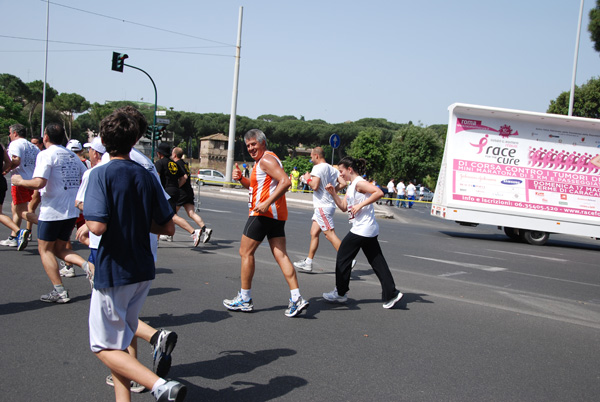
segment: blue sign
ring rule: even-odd
[[[330,136],[329,141],[330,146],[334,149],[336,149],[339,147],[340,143],[340,137],[339,135],[334,133]]]

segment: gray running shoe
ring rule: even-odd
[[[202,243],[206,243],[210,240],[211,236],[213,230],[211,229],[206,228],[203,233],[202,238]]]
[[[60,293],[53,289],[49,294],[42,295],[40,298],[41,301],[51,303],[57,303],[62,304],[66,303],[70,301],[70,299],[66,290]]]
[[[294,267],[295,267],[300,270],[306,272],[311,272],[312,270],[312,262],[307,264],[306,259],[305,259],[297,262],[295,262],[293,263]]]
[[[11,247],[17,247],[18,245],[17,238],[10,238],[10,237],[6,239],[1,241],[0,240],[0,245]]]
[[[342,296],[341,297],[338,293],[337,288],[334,288],[333,292],[323,293],[323,298],[328,301],[333,302],[342,303],[346,303],[348,299],[347,294]]]
[[[168,381],[168,382],[157,388],[157,390],[152,393],[155,398],[157,402],[180,402],[184,400],[187,392],[186,386],[176,381]]]
[[[178,337],[176,333],[174,332],[161,329],[156,343],[153,347],[153,370],[158,377],[165,378],[170,370],[172,360],[171,358],[171,354],[176,345]]]
[[[246,312],[251,312],[253,309],[253,304],[252,299],[247,301],[243,301],[241,294],[238,292],[237,296],[233,299],[227,299],[223,300],[223,304],[227,309],[235,311],[239,310]]]
[[[305,309],[309,306],[309,302],[305,300],[301,297],[299,297],[299,299],[295,302],[293,302],[291,298],[290,298],[288,307],[284,314],[288,317],[293,317],[299,314]]]
[[[397,291],[397,294],[391,299],[384,304],[383,303],[383,308],[387,309],[391,309],[398,301],[400,301],[403,296],[403,295],[401,292]]]
[[[134,381],[131,381],[130,386],[130,391],[135,393],[139,393],[143,392],[146,388],[142,385]],[[114,381],[112,375],[113,374],[111,374],[106,377],[106,384],[110,386],[114,387]]]
[[[351,265],[352,270],[355,266],[357,262],[357,260],[355,259],[353,259]]]
[[[198,246],[201,240],[202,229],[196,229],[192,235],[191,236],[193,240],[193,246],[196,247]]]

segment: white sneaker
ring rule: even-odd
[[[159,238],[159,240],[171,242],[173,241],[173,236],[164,235],[160,235]]]
[[[7,239],[0,241],[0,245],[11,247],[17,247],[18,243],[16,238],[10,239],[12,238],[7,238]]]
[[[65,277],[71,278],[76,276],[75,270],[74,270],[73,266],[65,266],[65,267],[59,270],[60,276]]]
[[[328,301],[332,302],[343,303],[347,302],[348,298],[347,295],[341,296],[337,293],[337,288],[333,288],[335,289],[331,292],[327,293],[323,293],[323,298]]]
[[[383,303],[383,308],[388,309],[392,308],[398,301],[400,301],[403,296],[403,295],[401,292],[397,291],[397,293],[394,297],[384,304]]]
[[[357,260],[355,259],[353,259],[351,265],[352,270],[355,266],[357,262]]]
[[[191,236],[193,240],[193,246],[196,247],[199,245],[201,238],[202,229],[196,229]]]
[[[74,268],[72,264],[68,264],[61,260],[60,262],[59,260],[59,270],[60,276],[65,277],[75,277],[76,275]]]
[[[203,233],[202,239],[202,243],[206,243],[210,240],[211,236],[213,230],[211,229],[206,228]]]
[[[295,262],[293,263],[294,267],[302,271],[309,272],[313,271],[312,270],[312,262],[307,264],[306,259],[305,259],[297,262]]]

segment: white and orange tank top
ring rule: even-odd
[[[249,216],[264,216],[283,221],[287,221],[288,213],[286,199],[284,195],[274,202],[265,213],[260,213],[253,210],[256,205],[268,199],[275,190],[277,186],[278,182],[264,172],[261,168],[262,157],[255,165],[250,177],[249,198],[248,202],[249,212]],[[282,168],[282,164],[277,155],[270,151],[265,151],[263,155],[272,155]]]

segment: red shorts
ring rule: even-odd
[[[18,205],[24,203],[28,203],[32,198],[33,190],[20,186],[11,186],[11,192],[13,203],[14,205]]]
[[[76,226],[78,230],[83,224],[85,224],[85,220],[83,215],[81,212],[76,221]]]

